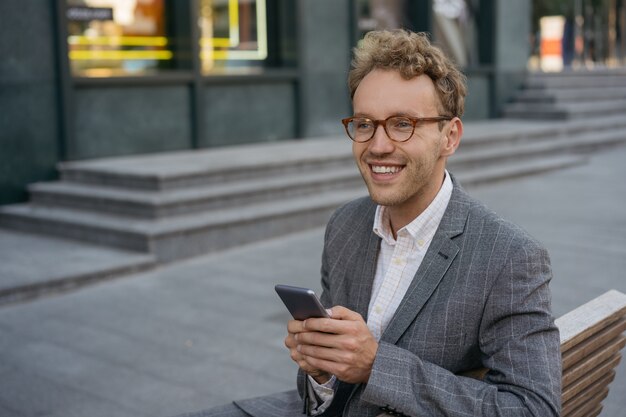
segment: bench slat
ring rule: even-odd
[[[606,345],[597,350],[590,356],[579,362],[574,366],[570,368],[563,373],[562,384],[564,388],[568,386],[575,381],[585,377],[590,374],[588,373],[611,357],[616,354],[619,355],[619,351],[626,345],[626,337],[621,334],[618,338],[611,341]]]
[[[607,374],[618,365],[621,359],[621,354],[616,354],[605,362],[601,364],[590,372],[588,375],[575,381],[569,385],[563,388],[562,397],[562,402],[564,403],[568,401],[576,395],[583,391],[589,385],[598,380]]]
[[[615,375],[615,371],[612,370],[609,374],[603,377],[582,391],[576,396],[562,405],[562,417],[567,417],[570,415],[582,405],[586,404],[600,392],[604,390],[608,391],[608,386],[614,379]]]
[[[561,352],[564,353],[582,341],[586,340],[590,335],[609,325],[617,320],[626,313],[626,296],[618,291],[614,290],[610,290],[604,294],[579,307],[557,319],[555,322],[560,331],[561,343]]]
[[[572,414],[566,417],[597,417],[601,412],[603,407],[601,403],[605,398],[600,398],[596,401],[590,402],[577,410]],[[608,389],[607,392],[608,395]]]
[[[585,357],[590,355],[596,350],[608,343],[613,339],[617,337],[626,330],[626,318],[621,318],[597,334],[582,342],[572,348],[562,355],[562,363],[563,371],[565,374],[565,371]]]

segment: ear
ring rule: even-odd
[[[454,154],[456,150],[459,146],[463,132],[463,124],[460,118],[454,117],[448,124],[446,128],[447,132],[442,143],[441,155],[448,157]]]

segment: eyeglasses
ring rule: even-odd
[[[398,142],[405,142],[411,138],[415,130],[416,126],[420,126],[426,123],[444,121],[448,121],[454,118],[451,116],[442,116],[419,118],[404,116],[392,116],[382,120],[374,120],[362,117],[353,117],[342,119],[342,124],[344,125],[346,132],[350,139],[356,142],[366,142],[372,139],[379,125],[382,125],[388,137],[392,140]]]

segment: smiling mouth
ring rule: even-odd
[[[404,167],[402,166],[379,165],[374,165],[370,164],[370,168],[373,173],[378,174],[395,174],[401,171]]]

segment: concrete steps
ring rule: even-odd
[[[62,181],[117,187],[128,189],[159,190],[177,189],[255,179],[261,179],[329,169],[352,164],[349,141],[339,136],[316,140],[298,141],[288,141],[265,144],[242,145],[223,148],[172,152],[148,155],[133,156],[61,163],[59,169]]]
[[[612,115],[623,115],[626,111],[626,71],[605,69],[588,71],[569,71],[561,73],[534,73],[529,75],[522,89],[510,104],[503,109],[503,116],[509,118],[563,120],[568,119],[602,117]]]
[[[487,165],[499,166],[518,161],[531,161],[552,156],[563,156],[566,149],[568,153],[586,153],[603,147],[621,143],[626,141],[626,136],[623,132],[614,130],[607,130],[590,133],[586,132],[582,134],[569,136],[552,136],[550,140],[524,141],[511,141],[499,143],[495,146],[485,149],[474,149],[459,153],[449,161],[449,167],[454,172],[461,172]]]
[[[31,203],[0,207],[0,228],[55,236],[153,255],[157,262],[163,263],[323,225],[338,205],[368,193],[352,160],[350,141],[339,137],[227,148],[63,163],[60,167],[62,181],[34,184],[30,187]],[[464,185],[482,184],[584,163],[584,154],[597,148],[626,141],[624,117],[615,116],[598,119],[555,122],[523,122],[512,120],[467,123],[462,147],[449,163],[450,169]]]
[[[538,119],[556,120],[561,119],[570,119],[580,117],[600,117],[610,115],[618,115],[626,113],[626,99],[618,100],[602,100],[570,102],[540,103],[513,103],[506,106],[504,113],[505,117],[515,118]]]
[[[90,284],[148,270],[157,265],[156,257],[152,254],[132,252],[95,245],[91,245],[72,240],[0,229],[0,307],[7,304],[20,302],[48,294],[71,290]]]
[[[343,203],[367,193],[362,187],[351,190],[332,191],[321,194],[202,212],[156,220],[141,220],[81,210],[23,204],[3,207],[0,226],[31,232],[36,232],[59,236],[131,250],[154,253],[160,262],[166,262],[227,248],[321,225],[325,223],[334,209]]]
[[[155,219],[204,211],[291,198],[303,195],[321,193],[335,189],[356,187],[360,185],[361,181],[350,161],[349,166],[310,172],[300,172],[266,178],[254,178],[244,181],[162,190],[136,190],[119,187],[94,187],[93,185],[63,181],[33,184],[29,188],[32,204],[42,206],[75,208],[132,217]]]
[[[620,87],[601,87],[590,89],[580,88],[538,89],[526,89],[521,91],[516,95],[515,100],[518,103],[565,103],[585,101],[585,102],[611,100],[619,100],[626,97],[626,86]]]

